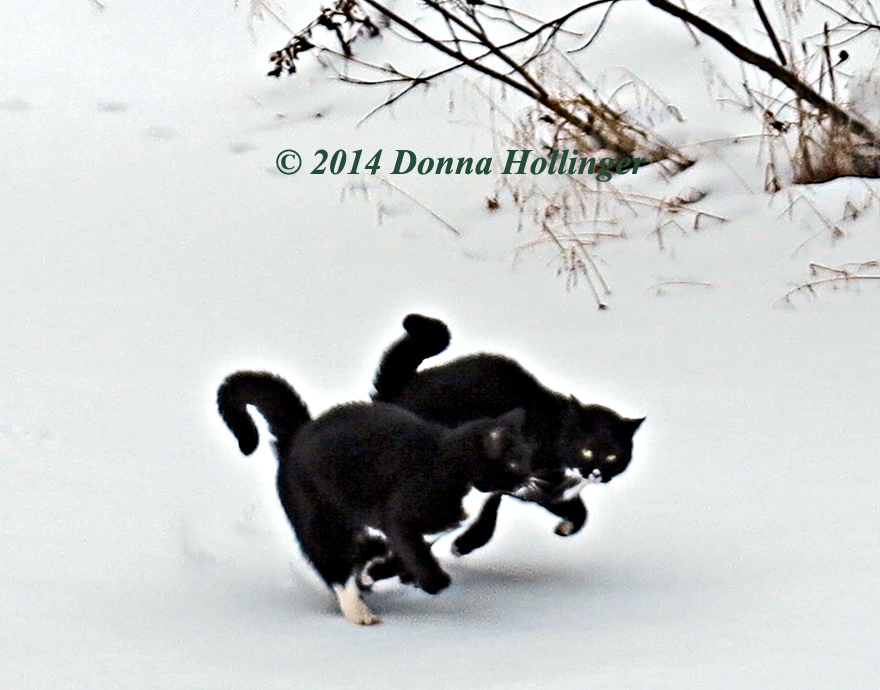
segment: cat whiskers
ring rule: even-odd
[[[579,469],[575,468],[566,468],[563,481],[559,485],[557,489],[561,491],[561,498],[558,500],[567,501],[573,499],[578,495],[585,485],[601,483],[602,479],[601,469],[595,468],[585,478]]]
[[[546,495],[546,488],[552,486],[552,483],[532,476],[528,481],[511,493],[515,497],[524,500],[534,500]]]

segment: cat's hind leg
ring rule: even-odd
[[[327,585],[336,595],[342,614],[349,622],[360,625],[371,625],[380,622],[379,617],[372,613],[364,602],[355,577],[361,563],[359,559],[363,546],[358,543],[358,531],[339,509],[318,497],[304,481],[294,489],[281,477],[278,484],[281,500],[304,554]]]
[[[452,546],[452,553],[457,556],[463,556],[485,545],[493,536],[497,521],[497,515],[502,495],[501,493],[492,493],[484,504],[476,520],[467,527],[455,540]]]
[[[359,584],[359,575],[362,569],[362,561],[357,558],[357,547],[354,540],[354,530],[350,530],[347,523],[328,521],[321,525],[323,543],[320,549],[306,554],[318,572],[336,595],[341,611],[346,620],[357,625],[372,625],[380,622],[380,618],[371,611],[363,600],[361,588]]]
[[[361,562],[341,549],[325,548],[318,554],[307,555],[316,569],[335,594],[341,611],[346,620],[357,625],[372,625],[380,622],[380,618],[369,609],[363,599],[360,577],[362,570]],[[333,543],[340,546],[346,542],[346,532],[340,524],[335,530],[331,527]]]

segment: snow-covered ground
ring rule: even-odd
[[[796,192],[807,199],[785,214],[792,197],[764,195],[757,141],[725,142],[699,150],[700,163],[668,184],[640,171],[641,189],[666,198],[692,186],[711,192],[699,208],[730,219],[685,234],[671,229],[660,252],[651,210],[630,218],[629,238],[596,251],[613,290],[608,311],[597,311],[586,287],[566,293],[541,250],[512,256],[535,232],[518,234],[509,200],[494,214],[485,208],[498,178],[398,178],[394,182],[463,233],[459,239],[408,197],[367,180],[276,172],[277,152],[293,147],[312,161],[316,149],[412,149],[427,155],[493,155],[485,101],[457,76],[355,126],[388,92],[336,84],[310,59],[293,79],[265,80],[265,57],[288,37],[267,19],[248,31],[247,12],[229,2],[114,2],[5,0],[0,35],[0,528],[0,687],[7,688],[598,688],[870,688],[880,674],[880,572],[876,416],[880,387],[876,316],[880,292],[871,287],[831,291],[782,309],[777,302],[814,260],[831,266],[877,258],[878,201],[844,224],[845,203],[869,203],[878,183],[846,180]],[[384,624],[367,630],[348,625],[297,550],[273,490],[274,458],[265,443],[253,458],[243,458],[214,410],[214,393],[223,376],[242,367],[268,368],[288,378],[317,413],[336,403],[367,397],[376,362],[410,310],[445,318],[454,341],[439,361],[481,349],[515,356],[551,387],[646,418],[630,470],[609,485],[585,489],[592,519],[582,533],[565,541],[551,534],[555,519],[535,506],[504,502],[497,537],[486,549],[459,561],[448,555],[448,537],[436,546],[454,585],[438,597],[388,584],[369,598]],[[673,102],[689,120],[686,128],[665,125],[670,138],[706,140],[759,132],[760,122],[708,97],[702,60],[723,58],[710,43],[695,47],[684,29],[636,5],[619,7],[590,60],[610,70],[623,62]],[[311,19],[318,4],[300,2],[285,15],[294,28]],[[817,209],[846,232],[834,242]],[[642,30],[641,53],[618,49]]]

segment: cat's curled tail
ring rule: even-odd
[[[445,350],[450,341],[450,333],[448,328],[442,321],[417,314],[410,314],[404,318],[403,324],[406,334],[392,345],[384,354],[379,366],[374,383],[375,392],[373,396],[375,400],[393,401],[410,380],[414,377],[423,360],[436,355]]]
[[[299,396],[283,378],[266,372],[240,371],[227,377],[218,390],[217,399],[219,413],[238,441],[241,452],[248,456],[256,449],[259,439],[258,431],[246,407],[253,404],[267,421],[270,430],[276,439],[276,449],[279,457],[284,457],[296,433],[302,425],[312,420],[308,410]]]

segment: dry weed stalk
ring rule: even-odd
[[[826,21],[821,30],[804,40],[795,37],[796,23],[801,17],[796,6],[786,15],[788,19],[786,43],[791,49],[791,70],[800,81],[809,86],[815,96],[824,100],[830,107],[817,107],[816,100],[799,91],[789,100],[763,95],[765,132],[771,135],[777,147],[782,148],[790,165],[790,182],[794,184],[817,184],[844,177],[880,178],[880,137],[876,130],[876,123],[862,121],[845,98],[841,77],[841,65],[849,59],[849,52],[840,46],[850,43],[871,29],[867,24],[854,33],[853,29],[860,20],[848,19],[831,5],[820,0],[819,4],[839,16],[841,20],[834,27]],[[769,162],[766,169],[766,188],[772,192],[778,191],[786,185],[774,152],[775,147],[771,145]],[[857,10],[857,3],[846,0],[848,9]],[[852,121],[842,117],[841,113],[851,113]],[[796,47],[800,52],[801,58],[795,59]]]
[[[872,260],[863,262],[856,262],[844,264],[838,267],[833,267],[813,262],[809,263],[809,270],[813,279],[797,285],[780,298],[779,303],[788,306],[793,306],[792,298],[796,295],[804,295],[809,298],[818,298],[817,289],[826,285],[834,289],[842,287],[849,288],[862,283],[880,281],[880,261]]]
[[[638,219],[642,211],[651,211],[655,214],[653,234],[657,236],[660,248],[664,249],[663,231],[670,226],[677,226],[683,234],[699,230],[706,219],[726,223],[724,217],[691,207],[705,198],[706,192],[691,188],[669,198],[658,198],[636,192],[615,180],[600,183],[591,176],[556,174],[533,176],[502,176],[498,186],[513,202],[520,216],[519,229],[526,225],[539,229],[538,237],[521,244],[516,251],[517,257],[523,252],[550,246],[559,265],[557,273],[565,278],[566,287],[570,289],[583,282],[587,284],[598,308],[606,310],[611,288],[601,269],[597,251],[605,242],[627,238],[622,213],[632,220]],[[510,123],[514,132],[501,144],[496,141],[496,149],[511,148],[535,150],[538,155],[545,155],[554,149],[590,150],[596,143],[559,121],[548,117],[539,109],[530,109],[518,121]],[[677,110],[664,101],[662,109],[674,118]],[[551,71],[558,77],[566,73],[558,68]],[[599,158],[602,150],[590,152]],[[644,102],[644,93],[635,95]],[[637,84],[636,89],[650,90]],[[490,99],[494,108],[501,109]]]

